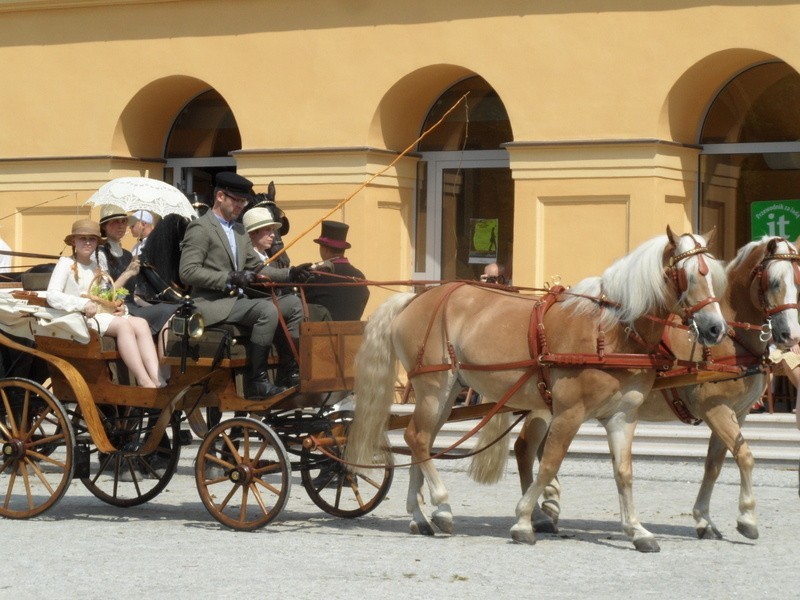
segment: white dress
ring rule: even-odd
[[[98,269],[98,264],[94,260],[88,265],[78,264],[78,281],[76,282],[73,270],[74,259],[68,257],[60,257],[54,269],[47,290],[47,302],[51,307],[68,312],[81,312],[90,300],[80,295],[87,293]],[[88,326],[103,335],[104,335],[114,316],[108,313],[102,313],[98,312],[95,317],[86,319]]]

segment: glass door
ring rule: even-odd
[[[468,152],[435,152],[423,153],[418,180],[415,231],[415,279],[428,280],[478,279],[486,264],[497,262],[505,265],[508,274],[512,259],[514,216],[514,200],[513,185],[507,152],[503,150]]]

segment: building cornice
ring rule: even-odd
[[[19,12],[43,10],[49,10],[109,6],[117,6],[166,3],[184,2],[188,0],[0,0],[0,13],[5,12]]]

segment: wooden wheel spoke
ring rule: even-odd
[[[218,510],[223,511],[238,490],[242,486],[237,483],[233,487],[227,495],[218,506]]]
[[[212,453],[207,452],[204,456],[205,459],[218,465],[225,468],[230,469],[236,466],[228,461],[226,461]]]
[[[359,479],[360,480],[368,484],[377,489],[380,488],[380,482],[376,481],[372,478],[367,476],[362,473],[358,473],[360,474],[355,474],[351,475],[355,483],[356,487],[357,487]]]
[[[255,499],[259,506],[262,512],[262,514],[267,515],[269,511],[263,500],[259,491],[254,482],[250,484],[251,492],[252,490],[252,495]]]
[[[59,461],[47,455],[38,453],[33,451],[28,451],[27,455],[41,462],[46,462],[55,466],[63,470],[67,468],[66,462]]]
[[[16,481],[17,475],[17,470],[18,469],[14,468],[11,473],[6,494],[3,505],[4,509],[8,509]]]
[[[262,479],[255,479],[252,483],[259,484],[277,496],[280,495],[281,491],[279,488],[267,482]]]
[[[0,393],[6,413],[11,429],[11,436],[19,436],[18,426],[14,417],[13,411],[11,409],[10,403],[7,395],[5,389],[0,389]]]
[[[65,436],[62,431],[58,433],[50,436],[37,439],[37,440],[28,442],[25,447],[28,449],[36,448],[56,442],[64,440]]]
[[[269,464],[259,467],[254,470],[254,474],[259,477],[270,474],[278,472],[281,470],[281,465],[277,462],[270,462]]]
[[[241,465],[241,457],[238,450],[235,445],[233,440],[224,432],[221,436],[223,440],[230,451],[231,455],[233,456],[236,461],[236,466]]]
[[[10,440],[13,436],[12,432],[8,429],[4,423],[0,422],[0,433],[5,440]]]
[[[28,461],[26,458],[26,463],[29,464],[32,470],[42,484],[46,487],[48,491],[51,495],[54,493],[54,489],[53,489],[45,475],[36,463],[32,461]]]
[[[33,510],[34,506],[33,501],[33,494],[31,489],[27,462],[23,460],[20,463],[20,470],[22,473],[28,504],[28,510]]]
[[[26,389],[24,398],[23,403],[23,409],[21,419],[21,424],[26,423],[28,419],[29,408],[30,394],[30,390]]]
[[[52,414],[52,409],[48,406],[46,410],[44,410],[36,416],[35,420],[28,429],[24,437],[24,441],[29,444],[31,436],[35,430],[39,428],[44,420],[48,417],[47,416]],[[20,432],[20,436],[22,436],[22,432]]]
[[[239,513],[239,517],[240,521],[245,522],[247,521],[247,503],[249,488],[249,486],[242,486],[242,491],[240,507]]]

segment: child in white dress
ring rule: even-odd
[[[90,285],[100,271],[98,264],[97,251],[98,245],[102,241],[99,224],[89,219],[81,219],[73,223],[71,234],[65,238],[65,243],[73,248],[72,257],[61,257],[55,266],[47,291],[47,303],[54,308],[66,311],[83,313],[89,327],[100,334],[116,338],[118,352],[140,387],[158,388],[159,362],[148,323],[144,319],[128,315],[124,304],[113,314],[99,311],[98,303],[84,296],[89,292]]]

